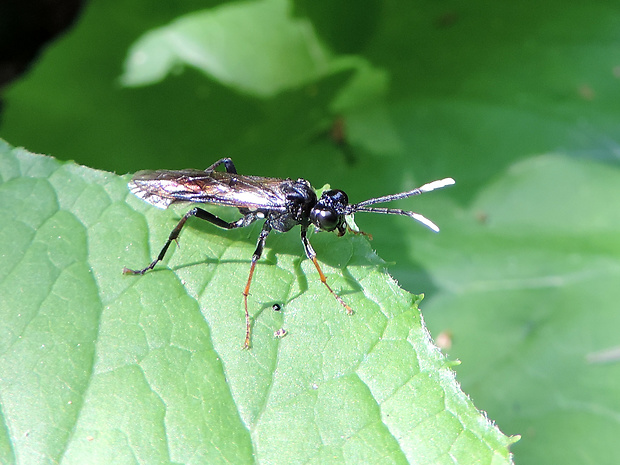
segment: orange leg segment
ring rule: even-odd
[[[316,253],[312,247],[307,237],[307,227],[302,227],[301,232],[301,236],[302,242],[304,246],[307,257],[312,261],[318,272],[321,282],[326,286],[329,291],[334,297],[346,310],[347,314],[351,315],[354,313],[352,308],[338,295],[334,292],[327,282],[326,278],[319,265],[316,257]]]
[[[246,330],[245,341],[243,347],[245,349],[250,349],[251,325],[250,318],[248,308],[248,297],[250,289],[251,281],[254,273],[256,262],[254,259],[252,262],[247,282],[245,288],[243,292],[244,300],[245,317],[246,323]]]
[[[346,310],[347,314],[351,315],[354,313],[352,308],[337,294],[334,292],[327,282],[326,278],[320,267],[316,258],[316,256],[310,258],[315,266],[319,274],[320,279],[322,283],[326,286],[329,291],[335,298]]]
[[[252,257],[252,261],[247,282],[243,292],[246,326],[246,333],[243,348],[248,349],[250,348],[251,332],[251,321],[248,309],[248,297],[250,290],[251,283],[257,261],[260,259],[264,247],[265,241],[272,228],[268,222],[265,222],[258,239],[256,249]]]

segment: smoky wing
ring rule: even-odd
[[[285,198],[279,186],[284,182],[283,179],[248,176],[216,171],[184,170],[177,171],[163,170],[155,171],[141,171],[136,173],[129,184],[129,188],[133,194],[159,208],[166,208],[174,202],[187,202],[206,203],[255,210],[285,210]]]

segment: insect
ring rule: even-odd
[[[301,239],[306,255],[316,267],[320,280],[350,315],[354,311],[330,286],[317,260],[317,255],[307,237],[308,228],[312,225],[317,229],[325,231],[335,231],[341,237],[347,230],[345,216],[358,212],[369,212],[400,215],[411,217],[436,232],[440,230],[434,223],[418,213],[398,209],[370,207],[373,205],[416,195],[454,184],[454,180],[450,178],[434,181],[409,191],[368,200],[350,205],[346,193],[336,189],[324,191],[319,199],[310,183],[304,179],[295,180],[242,175],[238,174],[232,160],[224,157],[205,170],[170,170],[140,171],[135,174],[128,186],[133,194],[156,207],[165,208],[176,202],[204,203],[238,208],[242,216],[238,221],[228,222],[199,207],[194,207],[185,214],[171,232],[159,254],[147,267],[139,270],[124,268],[123,273],[141,275],[154,268],[164,257],[171,243],[176,240],[189,217],[196,217],[225,229],[245,227],[261,219],[265,220],[257,241],[256,248],[251,260],[249,275],[243,292],[246,328],[244,348],[250,348],[251,322],[248,307],[248,297],[256,265],[262,254],[266,239],[272,230],[285,233],[298,224],[301,228]],[[215,171],[220,165],[224,165],[225,171]]]

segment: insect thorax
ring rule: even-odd
[[[280,187],[286,198],[287,211],[284,213],[279,213],[270,215],[270,223],[275,230],[282,232],[286,232],[298,224],[309,225],[309,215],[311,210],[318,200],[315,192],[309,182],[301,178],[295,181],[288,179],[284,181]]]

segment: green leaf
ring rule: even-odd
[[[130,50],[122,80],[125,85],[142,85],[161,80],[181,65],[189,65],[197,68],[226,84],[247,92],[266,97],[294,87],[311,82],[329,71],[331,58],[329,53],[314,34],[310,23],[303,19],[294,20],[289,17],[288,2],[267,0],[250,2],[236,2],[213,9],[187,15],[176,20],[169,25],[147,32]],[[262,50],[272,50],[266,58]]]
[[[458,220],[459,226],[447,224],[439,242],[418,241],[416,255],[428,264],[439,288],[434,297],[425,302],[424,313],[433,334],[450,333],[454,344],[449,354],[464,361],[476,360],[480,363],[463,363],[457,370],[460,378],[474,399],[481,399],[485,410],[497,412],[500,426],[510,419],[523,434],[523,443],[547,443],[560,434],[571,447],[550,449],[546,453],[550,463],[569,463],[577,453],[594,463],[616,463],[617,457],[602,446],[602,442],[611,441],[615,431],[614,412],[620,408],[617,387],[620,377],[617,328],[620,324],[620,315],[617,311],[620,249],[620,218],[617,213],[620,196],[620,171],[607,165],[557,154],[529,158],[516,165],[482,190]],[[534,463],[541,452],[518,444],[515,451],[525,462]],[[485,335],[483,342],[468,337],[474,330]],[[600,442],[601,448],[597,451],[593,446]],[[448,246],[458,242],[458,248]]]
[[[283,92],[314,84],[334,74],[349,71],[354,75],[339,91],[338,95],[330,105],[332,112],[346,115],[348,127],[353,129],[349,136],[351,142],[380,153],[398,153],[402,147],[385,108],[383,99],[388,89],[388,77],[384,71],[374,67],[360,56],[333,55],[321,42],[308,19],[292,17],[290,3],[285,0],[261,0],[226,4],[217,8],[191,13],[176,19],[168,25],[148,31],[132,45],[125,63],[125,69],[120,81],[127,86],[142,86],[158,83],[168,76],[181,73],[184,66],[194,67],[223,85],[244,93],[265,99]],[[381,129],[368,138],[368,125]]]
[[[285,0],[259,0],[246,2],[237,2],[183,16],[163,27],[151,30],[131,46],[121,81],[127,86],[138,86],[152,84],[165,79],[168,75],[181,72],[182,66],[192,66],[225,85],[256,96],[266,98],[288,90],[312,83],[339,70],[349,69],[359,69],[364,95],[340,99],[353,105],[359,105],[360,101],[375,97],[386,90],[385,75],[381,76],[376,92],[368,92],[378,79],[369,72],[370,64],[358,56],[333,56],[316,35],[311,23],[307,19],[292,17],[290,4]]]
[[[122,276],[122,266],[145,266],[158,251],[183,210],[159,211],[129,194],[125,178],[32,154],[3,143],[0,147],[0,202],[3,220],[1,250],[3,261],[0,283],[0,391],[3,420],[2,462],[28,463],[53,462],[74,463],[254,463],[510,463],[507,438],[478,411],[458,387],[449,363],[432,344],[417,308],[419,298],[399,289],[363,236],[318,234],[311,237],[330,285],[356,310],[354,316],[347,315],[318,279],[312,263],[304,258],[296,233],[269,236],[265,257],[258,262],[249,300],[253,323],[252,350],[241,350],[245,331],[242,293],[258,228],[226,231],[192,220],[184,230],[179,244],[157,269],[142,276]],[[280,327],[289,331],[283,339],[273,336]],[[213,210],[224,217],[232,213],[223,208]],[[281,312],[271,310],[273,302],[282,304]]]

